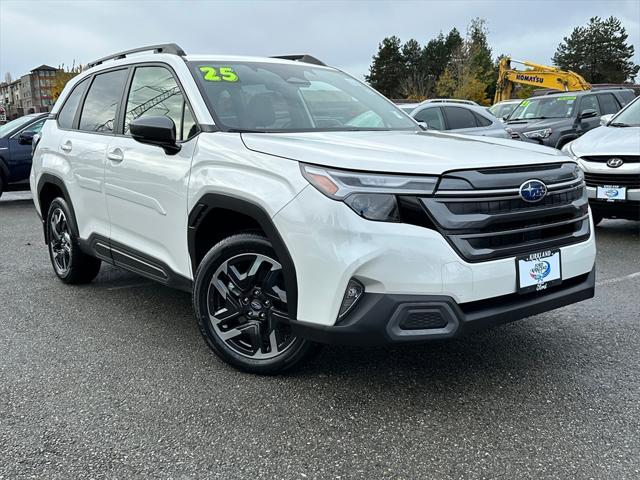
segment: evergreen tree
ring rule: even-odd
[[[492,52],[487,40],[488,31],[486,24],[486,20],[478,17],[471,21],[467,31],[467,41],[469,67],[476,79],[485,84],[485,91],[491,99],[495,93],[497,77],[492,59]]]
[[[402,54],[404,61],[405,74],[400,83],[401,92],[404,97],[416,100],[421,100],[427,97],[429,88],[429,79],[427,74],[424,70],[422,65],[423,59],[423,49],[416,39],[411,39],[403,45]]]
[[[627,43],[628,35],[620,20],[612,16],[604,20],[599,17],[591,18],[588,25],[575,27],[570,36],[565,38],[559,45],[553,58],[554,64],[565,70],[571,70],[585,77],[587,81],[594,83],[621,83],[627,81],[634,81],[640,67],[631,61],[634,54],[634,46]]]
[[[422,50],[423,50],[418,41],[411,39],[405,43],[402,48],[402,56],[404,60],[405,68],[406,72],[412,74],[416,73],[420,71],[422,66]]]
[[[373,56],[373,62],[370,68],[369,75],[365,75],[365,80],[375,89],[388,98],[399,98],[401,95],[401,83],[405,75],[405,61],[401,51],[401,42],[398,37],[392,36],[384,39],[379,45],[377,54]]]

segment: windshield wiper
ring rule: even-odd
[[[613,123],[609,123],[608,126],[617,127],[631,127],[631,125],[625,123],[619,122],[611,122]]]
[[[268,133],[267,131],[263,130],[239,129],[241,128],[230,128],[225,131],[232,133]]]

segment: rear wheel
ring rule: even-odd
[[[70,221],[71,217],[70,210],[65,200],[59,197],[52,201],[48,211],[46,222],[47,240],[51,262],[55,272],[59,279],[66,283],[73,284],[89,283],[97,276],[101,263],[100,259],[87,255],[81,251],[78,238],[72,229]]]
[[[282,268],[271,245],[265,237],[252,234],[240,234],[225,239],[213,247],[202,261],[196,273],[193,302],[201,331],[208,344],[219,357],[239,369],[257,374],[276,374],[291,368],[316,351],[316,345],[295,335],[288,324],[288,310],[287,297]]]

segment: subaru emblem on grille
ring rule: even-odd
[[[607,162],[607,166],[614,168],[620,167],[624,162],[621,158],[615,157],[611,157]]]
[[[524,182],[520,187],[519,192],[521,197],[524,201],[532,203],[537,202],[543,199],[547,192],[547,187],[544,182],[535,179],[531,179]]]

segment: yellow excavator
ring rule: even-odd
[[[571,71],[564,71],[556,67],[550,67],[526,61],[520,61],[512,59],[509,57],[503,57],[499,63],[499,72],[496,91],[494,99],[494,104],[500,101],[510,100],[514,84],[522,84],[563,91],[577,91],[590,90],[592,87],[583,77],[576,73]],[[523,65],[530,68],[529,70],[517,70],[512,68],[511,63],[515,63]]]

